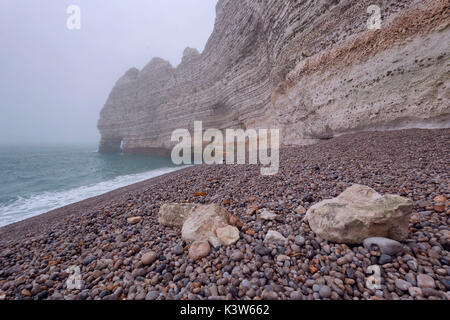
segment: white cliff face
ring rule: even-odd
[[[308,143],[346,133],[364,130],[412,127],[450,127],[449,54],[450,32],[448,26],[449,0],[402,1],[380,0],[383,18],[382,29],[377,31],[367,30],[366,23],[369,16],[365,11],[372,1],[309,1],[279,0],[243,1],[219,0],[215,29],[202,53],[190,48],[185,50],[181,64],[175,68],[162,59],[154,58],[143,70],[131,69],[116,83],[101,113],[98,126],[102,136],[100,151],[118,151],[122,142],[124,152],[166,152],[173,146],[170,140],[172,131],[179,128],[193,128],[193,121],[204,121],[204,128],[281,128],[282,143],[291,145]]]
[[[364,31],[301,62],[288,75],[281,93],[276,93],[273,98],[273,123],[283,129],[283,141],[287,144],[310,141],[362,130],[384,130],[404,128],[437,128],[450,126],[449,54],[450,33],[440,19],[433,20],[433,16],[439,7],[422,8],[414,8],[397,16],[380,31]]]

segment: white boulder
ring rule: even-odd
[[[360,244],[365,239],[373,237],[383,237],[401,241],[405,239],[408,235],[409,219],[413,205],[412,200],[395,195],[388,195],[382,196],[372,189],[366,186],[360,185],[353,185],[336,198],[323,201],[311,207],[306,214],[306,218],[311,228],[317,235],[326,240],[339,243]]]

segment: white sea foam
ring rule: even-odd
[[[181,169],[182,167],[174,168],[162,168],[136,174],[119,176],[111,180],[63,191],[55,192],[47,192],[35,195],[25,198],[21,197],[11,203],[0,205],[0,226],[4,226],[16,222],[71,204],[96,196],[106,193],[113,190],[139,182],[171,172]]]

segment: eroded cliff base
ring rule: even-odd
[[[115,85],[102,111],[98,126],[102,136],[100,151],[117,151],[119,139],[124,152],[148,152],[154,150],[170,150],[175,144],[170,138],[173,131],[180,128],[192,130],[194,121],[203,121],[205,128],[280,129],[283,145],[308,144],[344,134],[369,130],[389,130],[405,128],[441,128],[450,126],[449,53],[450,33],[449,22],[450,2],[446,0],[384,0],[379,3],[382,19],[381,30],[367,30],[369,0],[300,2],[292,0],[238,1],[220,0],[217,5],[217,17],[214,30],[203,52],[187,47],[180,65],[175,68],[163,59],[155,58],[142,70],[130,69]]]

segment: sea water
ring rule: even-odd
[[[78,146],[0,146],[0,227],[9,224],[70,204],[114,190],[118,188],[142,181],[180,169],[181,167],[173,165],[170,158],[154,157],[139,155],[115,154],[101,154],[97,152],[95,145],[82,145]]]

